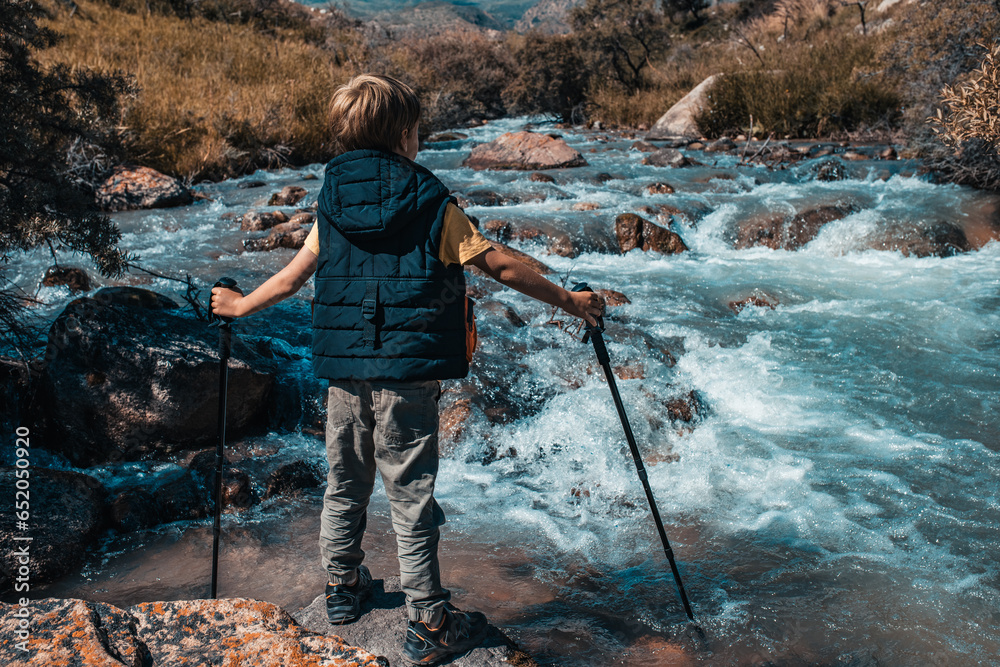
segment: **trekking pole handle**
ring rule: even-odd
[[[597,324],[593,325],[585,321],[585,333],[582,339],[583,344],[593,340],[594,347],[598,358],[599,363],[606,363],[610,361],[609,355],[603,339],[602,333],[605,331],[605,324],[602,316],[595,316]],[[572,292],[592,292],[594,291],[585,281],[574,285]]]
[[[218,287],[239,291],[236,280],[229,277],[221,277],[213,286],[213,288]],[[209,300],[209,317],[211,321],[220,320],[217,324],[219,326],[223,326],[233,321],[234,318],[218,316],[212,312],[211,303],[211,297]]]

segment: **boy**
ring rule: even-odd
[[[292,296],[316,272],[313,324],[313,360],[318,377],[329,379],[326,438],[329,473],[321,519],[320,549],[328,577],[326,592],[328,618],[334,625],[355,621],[372,582],[361,546],[376,467],[383,477],[397,541],[400,576],[410,617],[403,652],[414,664],[433,664],[474,647],[484,638],[487,622],[480,612],[461,612],[449,603],[450,593],[441,586],[436,547],[444,514],[432,496],[437,469],[438,405],[441,379],[464,377],[468,370],[464,265],[474,265],[501,283],[590,322],[602,312],[599,297],[592,293],[571,293],[543,278],[524,264],[494,249],[456,205],[444,185],[429,171],[413,162],[418,152],[419,101],[410,87],[388,76],[361,75],[337,90],[330,105],[333,128],[343,153],[329,163],[319,201],[318,218],[304,246],[286,267],[246,297],[232,290],[213,288],[211,304],[216,315],[244,317]]]

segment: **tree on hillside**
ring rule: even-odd
[[[59,67],[43,70],[32,58],[32,51],[53,45],[58,36],[36,24],[44,11],[31,0],[7,0],[0,4],[0,94],[5,104],[0,123],[0,264],[6,264],[16,253],[44,245],[54,250],[59,247],[89,255],[103,275],[112,276],[123,274],[129,258],[116,246],[121,234],[111,220],[97,211],[91,191],[69,174],[67,151],[73,141],[115,150],[114,122],[119,116],[119,98],[130,92],[130,84],[123,76],[111,76]],[[0,330],[7,339],[23,343],[24,330],[19,326],[22,295],[0,275]]]
[[[584,50],[594,61],[593,71],[607,81],[618,84],[628,93],[642,89],[644,72],[651,64],[652,59],[662,55],[670,44],[665,17],[652,0],[588,0],[585,4],[572,10],[570,18],[574,32],[584,46]]]
[[[573,36],[555,35],[551,36],[533,32],[527,35],[523,44],[514,52],[514,59],[517,64],[517,74],[504,90],[504,97],[508,102],[508,106],[516,113],[538,113],[557,115],[562,121],[572,123],[582,120],[581,110],[585,101],[590,75],[577,38]]]
[[[666,14],[670,15],[690,12],[696,22],[700,22],[701,20],[698,14],[699,11],[706,9],[710,6],[710,0],[662,0],[663,9]]]

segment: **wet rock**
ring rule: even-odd
[[[577,249],[568,234],[560,233],[551,238],[548,248],[548,253],[569,258],[575,258],[578,254]]]
[[[131,488],[119,492],[110,503],[110,520],[113,527],[122,532],[131,532],[148,529],[164,522],[163,515],[153,495],[142,488]]]
[[[600,172],[592,177],[592,181],[598,184],[602,184],[608,181],[612,180],[616,180],[619,178],[607,172]]]
[[[199,446],[213,441],[216,434],[219,362],[217,354],[218,333],[201,322],[163,309],[120,305],[104,298],[103,290],[91,298],[80,298],[70,303],[50,327],[40,391],[48,425],[43,437],[47,446],[67,456],[74,465],[88,465],[117,460],[133,460]],[[274,366],[252,351],[236,336],[233,340],[233,353],[230,361],[227,430],[234,436],[262,425],[267,399],[273,384]]]
[[[304,226],[308,226],[314,224],[316,221],[316,214],[308,211],[300,211],[291,216],[288,220],[288,223]]]
[[[223,477],[222,504],[223,509],[232,508],[238,510],[246,509],[256,504],[258,499],[253,489],[251,478],[246,472],[235,468],[225,470]]]
[[[697,392],[693,390],[685,394],[669,399],[663,402],[666,412],[666,417],[673,422],[681,422],[687,424],[695,422],[707,414],[707,407]]]
[[[131,308],[139,308],[152,311],[169,310],[175,310],[179,308],[178,304],[170,297],[147,289],[130,286],[112,286],[102,288],[95,293],[92,298],[101,304],[107,306],[125,306]]]
[[[241,189],[253,189],[266,186],[266,182],[258,180],[251,180],[238,183],[237,187]]]
[[[674,187],[666,183],[659,182],[648,185],[645,189],[647,193],[652,195],[665,194],[673,194],[675,191]]]
[[[265,499],[278,495],[283,495],[297,491],[319,487],[325,482],[324,478],[315,465],[307,461],[301,460],[282,465],[276,469],[267,477],[266,484]]]
[[[885,160],[896,160],[898,157],[896,150],[892,147],[888,147],[879,152],[879,158]]]
[[[467,421],[472,413],[471,401],[467,398],[461,398],[441,410],[439,421],[439,432],[441,441],[445,443],[453,443],[458,441],[464,432]]]
[[[720,75],[716,74],[709,77],[703,81],[669,109],[665,114],[658,119],[647,135],[646,140],[676,137],[698,137],[702,135],[695,120],[706,105],[708,92]]]
[[[281,211],[263,212],[252,211],[247,213],[239,219],[241,230],[246,231],[264,231],[279,224],[289,222],[289,217]]]
[[[38,467],[20,468],[0,466],[0,487],[8,494],[9,506],[0,517],[0,592],[9,593],[16,583],[27,582],[31,585],[51,581],[76,569],[82,562],[88,548],[94,544],[107,525],[107,494],[103,485],[96,479],[82,473]],[[22,518],[15,510],[15,494],[18,480],[27,480],[30,508]],[[28,565],[19,561],[19,553],[27,545],[30,556]],[[26,521],[27,529],[19,527],[18,521]],[[30,543],[22,540],[30,536]]]
[[[494,169],[535,170],[586,166],[587,162],[580,153],[560,139],[554,139],[546,135],[529,132],[516,132],[505,134],[489,143],[476,146],[462,164],[475,170]]]
[[[480,314],[485,313],[502,319],[517,328],[525,327],[527,324],[511,306],[495,301],[480,301],[476,306],[476,312]]]
[[[66,665],[149,667],[227,665],[281,665],[290,667],[387,667],[387,661],[362,649],[349,646],[337,636],[313,632],[300,626],[285,612],[271,603],[240,598],[142,603],[125,609],[102,603],[71,599],[31,600],[25,608],[30,621],[26,652],[21,652],[13,640],[0,643],[0,664],[50,667]],[[5,637],[15,638],[20,605],[0,604],[0,632]]]
[[[676,254],[688,250],[680,236],[632,213],[618,215],[615,222],[615,229],[620,249],[623,254],[635,248],[640,248],[644,251],[652,250],[665,254]]]
[[[331,627],[327,619],[324,596],[320,595],[308,606],[293,614],[294,618],[302,627],[322,633],[336,633],[347,643],[363,646],[368,650],[383,656],[392,665],[407,665],[401,650],[405,639],[406,625],[405,597],[401,590],[398,576],[389,576],[382,579],[376,579],[369,599],[362,604],[363,613],[359,620],[348,625]],[[447,663],[455,667],[532,667],[537,664],[499,629],[491,625],[483,642],[477,647]]]
[[[763,293],[758,293],[739,299],[728,302],[728,307],[735,313],[739,313],[743,310],[749,307],[765,307],[773,310],[780,302],[777,298]]]
[[[630,149],[635,150],[642,152],[655,152],[659,150],[659,147],[653,144],[646,141],[635,141],[630,147]]]
[[[614,307],[631,303],[631,301],[625,294],[609,289],[597,289],[596,291],[605,301],[605,305],[608,307]]]
[[[257,252],[274,250],[280,248],[298,249],[303,246],[308,235],[309,231],[298,224],[291,222],[286,222],[278,224],[271,228],[267,237],[254,239],[248,239],[244,241],[244,246],[247,251]]]
[[[835,159],[826,161],[816,166],[814,170],[816,180],[829,182],[842,180],[847,177],[846,168],[840,161]]]
[[[431,144],[458,141],[468,139],[469,135],[459,132],[445,132],[432,135],[425,140],[425,143]]]
[[[682,154],[679,150],[671,148],[664,148],[649,154],[642,160],[642,164],[652,166],[668,168],[677,168],[686,166],[693,163],[689,159]]]
[[[555,183],[556,179],[550,175],[539,172],[535,172],[530,175],[529,180],[533,182],[550,183]]]
[[[645,367],[639,363],[635,363],[633,364],[620,365],[612,368],[613,372],[620,380],[643,379],[646,377]]]
[[[189,205],[193,202],[191,191],[178,180],[147,167],[135,166],[119,166],[114,169],[111,175],[96,191],[96,202],[101,209],[108,212],[137,209],[160,208]]]
[[[896,236],[872,243],[874,249],[894,251],[900,251],[904,256],[925,257],[933,256],[942,257],[948,257],[970,251],[972,247],[963,229],[956,224],[945,222],[939,222],[927,228],[908,230],[904,232],[897,232]]]
[[[467,192],[457,197],[459,207],[463,208],[467,208],[471,206],[488,206],[486,207],[513,205],[519,204],[523,202],[524,198],[520,196],[512,194],[501,194],[491,190],[482,189]]]
[[[272,194],[267,205],[271,206],[293,206],[303,199],[307,195],[307,191],[303,188],[298,186],[285,186],[281,191]]]
[[[734,150],[737,148],[736,143],[727,137],[723,137],[706,145],[704,149],[707,152],[726,152]]]
[[[47,269],[42,281],[42,285],[47,286],[59,286],[66,285],[72,292],[87,291],[91,290],[89,276],[82,268],[52,266]]]
[[[816,237],[823,226],[830,222],[844,218],[854,211],[854,207],[841,205],[822,206],[799,213],[789,220],[780,215],[767,214],[741,222],[737,231],[735,248],[742,249],[758,246],[764,246],[774,249],[795,250],[800,248]]]
[[[571,208],[574,211],[589,211],[601,209],[601,205],[595,202],[578,202],[580,203],[573,204]]]
[[[691,150],[701,150],[705,148],[705,144],[699,141],[694,141],[687,145],[687,148]]]
[[[492,219],[483,223],[482,228],[484,233],[502,243],[508,242],[511,238],[512,232],[510,223],[506,221],[497,219]]]
[[[850,161],[860,161],[867,160],[871,159],[870,156],[860,153],[856,151],[847,151],[840,155],[844,159]]]

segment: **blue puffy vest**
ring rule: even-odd
[[[430,171],[399,155],[375,150],[358,150],[343,154],[327,164],[325,180],[318,202],[319,257],[315,278],[313,322],[313,366],[318,377],[334,380],[394,380],[413,381],[464,377],[469,370],[466,355],[465,274],[461,266],[446,267],[438,258],[445,208],[452,199],[447,189]]]

